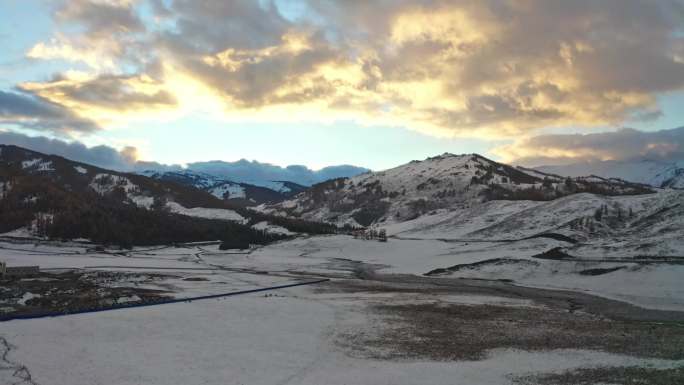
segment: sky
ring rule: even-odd
[[[684,0],[484,0],[480,1],[382,0],[363,1],[287,0],[0,0],[0,141],[40,146],[50,143],[89,154],[95,163],[102,154],[128,165],[143,161],[183,165],[197,161],[250,159],[280,165],[300,164],[316,169],[331,165],[350,164],[378,170],[443,153],[478,153],[504,162],[532,165],[643,158],[684,159],[684,68]]]

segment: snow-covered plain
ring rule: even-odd
[[[521,264],[506,264],[461,271],[448,276],[455,277],[493,279],[511,279],[517,284],[526,286],[580,291],[635,304],[645,308],[684,311],[684,286],[680,283],[684,274],[684,265],[659,264],[643,265],[638,263],[546,260],[530,257],[555,247],[567,245],[563,242],[545,238],[534,238],[511,243],[482,241],[446,242],[437,240],[391,239],[386,243],[363,240],[341,235],[337,236],[302,238],[261,248],[250,254],[231,256],[230,265],[246,268],[263,268],[267,266],[272,270],[287,271],[326,272],[347,268],[334,262],[342,260],[358,261],[379,266],[379,272],[421,275],[435,269],[499,258],[533,261],[535,265]],[[610,268],[623,265],[625,268],[608,274],[592,276],[579,274],[583,271],[599,268]],[[208,254],[204,259],[220,264],[219,258]]]
[[[514,376],[584,367],[637,365],[664,368],[683,365],[683,361],[647,359],[587,350],[557,350],[538,352],[504,349],[490,350],[487,358],[478,361],[440,362],[421,359],[394,360],[368,359],[353,351],[353,347],[339,343],[340,335],[361,328],[372,332],[380,327],[368,307],[375,303],[420,303],[437,301],[475,306],[483,304],[522,307],[539,306],[525,300],[491,296],[427,293],[345,293],[318,291],[315,286],[306,286],[226,298],[42,319],[9,321],[0,324],[0,336],[13,346],[8,355],[9,362],[25,366],[36,383],[63,385],[96,384],[338,384],[508,384]],[[87,245],[29,244],[0,243],[0,259],[11,265],[37,264],[44,268],[80,268],[169,274],[175,277],[142,287],[172,290],[178,298],[278,285],[318,275],[349,277],[354,261],[364,262],[382,273],[422,274],[433,269],[499,257],[531,260],[532,255],[563,244],[558,240],[538,238],[510,243],[487,241],[448,242],[430,239],[390,239],[386,244],[339,235],[300,238],[274,244],[246,253],[218,250],[217,246],[152,247],[94,252]],[[579,268],[592,268],[592,263],[572,267],[568,262],[539,260],[538,272],[510,269],[462,273],[487,278],[511,276],[518,284],[583,290],[640,304],[684,310],[684,292],[677,278],[684,275],[680,266],[634,268],[594,277],[577,275]],[[0,370],[0,383],[16,382],[11,370]],[[269,274],[249,273],[268,270]]]
[[[510,376],[602,365],[636,365],[660,367],[671,367],[683,362],[648,359],[640,359],[598,352],[563,350],[547,352],[528,352],[512,350],[494,350],[486,360],[470,362],[393,361],[364,359],[348,355],[332,341],[335,334],[366,320],[363,314],[346,305],[344,300],[318,300],[305,287],[282,290],[276,298],[256,294],[230,298],[81,315],[60,318],[10,322],[3,325],[2,335],[15,346],[10,355],[11,360],[27,366],[35,382],[57,385],[106,384],[128,385],[141,384],[184,385],[191,384],[313,384],[473,384],[494,385],[509,383]]]

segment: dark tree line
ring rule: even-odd
[[[282,235],[271,234],[234,222],[196,218],[155,210],[148,210],[129,204],[109,199],[102,199],[91,205],[75,207],[68,211],[53,214],[52,222],[47,228],[46,235],[52,238],[66,239],[87,238],[97,243],[117,245],[128,248],[137,245],[147,245],[219,240],[227,243],[234,242],[238,244],[263,244],[284,238]]]
[[[244,217],[250,218],[250,224],[252,225],[260,222],[267,221],[273,225],[280,226],[288,230],[293,232],[313,234],[334,234],[344,230],[339,228],[333,224],[321,222],[311,221],[295,218],[272,215],[250,210],[237,210]]]
[[[72,191],[66,186],[60,186],[49,179],[35,176],[20,176],[11,178],[11,186],[0,201],[0,232],[5,232],[21,227],[34,225],[41,235],[56,239],[87,238],[97,243],[121,246],[127,248],[137,245],[168,244],[184,242],[220,240],[227,242],[237,241],[241,244],[263,244],[284,238],[282,235],[270,234],[239,223],[190,217],[170,213],[162,209],[162,200],[154,205],[155,209],[149,210],[139,207],[123,198],[122,193],[118,188],[106,195],[99,195],[93,191]]]

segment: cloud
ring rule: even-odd
[[[111,38],[112,34],[134,32],[144,32],[145,26],[134,9],[133,5],[134,1],[96,0],[70,0],[63,3],[62,6],[55,11],[55,18],[58,22],[65,23],[75,23],[83,26],[86,30],[86,36]]]
[[[591,127],[621,124],[626,121],[657,119],[660,115],[657,96],[684,89],[684,37],[681,33],[684,4],[681,0],[644,1],[640,0],[570,1],[527,0],[439,1],[304,1],[300,13],[286,17],[274,1],[187,0],[141,2],[80,0],[66,3],[54,13],[61,28],[54,43],[37,43],[28,54],[36,58],[71,58],[89,63],[99,75],[88,83],[75,85],[64,92],[47,81],[41,95],[76,109],[83,114],[89,108],[108,108],[149,105],[188,109],[183,99],[215,100],[222,115],[235,119],[300,119],[313,120],[354,119],[362,123],[404,126],[437,135],[491,138],[527,136],[544,127]],[[120,86],[147,77],[154,79],[153,92],[120,92]],[[187,89],[203,90],[196,95],[182,95]],[[188,85],[179,85],[179,78],[187,79]],[[81,33],[74,33],[73,25],[81,27]],[[153,14],[143,19],[143,9]],[[34,83],[31,88],[38,93],[40,86]],[[114,89],[111,95],[100,89]]]
[[[146,26],[140,17],[133,1],[99,0],[71,0],[57,3],[52,16],[59,27],[52,38],[45,42],[40,41],[26,52],[27,58],[50,60],[56,59],[84,63],[98,71],[119,71],[122,64],[142,64],[145,60],[143,45],[145,40]]]
[[[523,139],[511,144],[494,149],[493,153],[503,158],[504,161],[528,166],[556,165],[595,161],[645,159],[675,161],[684,159],[684,127],[672,129],[648,132],[625,128],[616,131],[590,134],[574,134],[544,135]]]
[[[649,3],[634,0],[597,2],[491,1],[473,3],[464,1],[309,3],[313,16],[300,23],[285,21],[271,9],[253,5],[235,9],[203,1],[200,7],[184,1],[174,9],[180,22],[170,50],[172,56],[183,56],[182,68],[216,89],[230,109],[267,108],[287,104],[324,106],[320,114],[350,114],[362,120],[384,119],[437,134],[475,136],[513,136],[547,126],[616,124],[632,116],[658,116],[655,94],[684,88],[684,66],[673,54],[681,39],[674,33],[679,26],[680,1]],[[231,26],[257,16],[270,28],[232,33],[229,40],[217,38],[228,31],[214,31],[208,11]],[[289,50],[288,36],[307,36],[302,50]]]
[[[103,43],[83,41],[78,42],[59,36],[51,39],[49,42],[38,42],[26,53],[26,57],[31,59],[52,60],[65,60],[75,62],[83,62],[93,68],[113,70],[117,69],[116,58],[112,57],[113,52],[118,51],[118,47],[113,47],[111,43]]]
[[[14,145],[43,153],[61,156],[72,160],[110,169],[121,171],[138,172],[148,170],[160,172],[181,170],[182,166],[173,164],[169,165],[156,162],[138,160],[139,153],[137,148],[133,146],[126,146],[121,149],[117,149],[104,145],[89,147],[78,141],[66,141],[39,136],[30,136],[15,132],[0,130],[0,144]],[[313,170],[301,165],[294,165],[283,167],[256,161],[248,161],[243,159],[235,162],[212,161],[208,162],[198,162],[187,165],[187,169],[222,176],[234,181],[251,182],[255,183],[273,181],[291,181],[304,185],[309,185],[334,178],[352,176],[368,171],[364,168],[347,165],[330,166],[319,170]]]
[[[72,132],[91,132],[99,129],[98,125],[92,121],[81,117],[63,106],[40,97],[29,93],[24,93],[6,92],[0,91],[0,123],[15,125],[38,130],[45,130],[63,133]]]
[[[14,145],[47,154],[57,155],[72,160],[97,166],[102,168],[120,171],[140,171],[148,169],[163,171],[179,170],[182,166],[161,164],[156,162],[142,161],[138,159],[138,151],[136,147],[126,146],[119,150],[109,146],[101,145],[89,147],[78,141],[67,141],[39,136],[31,136],[15,132],[0,130],[0,144]]]
[[[23,83],[20,88],[27,91],[33,92],[47,99],[71,105],[78,109],[86,109],[95,107],[121,111],[145,109],[154,109],[162,107],[175,105],[176,101],[174,96],[162,88],[161,84],[148,76],[142,75],[101,75],[93,77],[86,76],[76,77],[57,77],[48,82]]]
[[[78,141],[70,142],[38,136],[35,137],[9,131],[0,131],[0,144],[14,145],[43,153],[61,156],[73,160],[98,166],[103,168],[121,170],[128,170],[135,163],[136,159],[131,157],[130,149],[124,151],[119,151],[111,147],[102,145],[100,146],[88,147]]]

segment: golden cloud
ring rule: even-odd
[[[575,2],[538,0],[441,1],[414,4],[409,2],[310,4],[312,19],[287,20],[272,3],[175,0],[162,16],[173,28],[149,32],[131,3],[118,4],[80,0],[82,8],[69,6],[56,13],[61,22],[87,26],[84,35],[35,45],[27,55],[37,58],[69,58],[90,63],[96,70],[109,72],[83,80],[66,79],[42,83],[26,83],[22,87],[93,118],[107,117],[117,111],[212,109],[227,119],[302,119],[309,120],[354,119],[362,123],[399,125],[439,136],[512,137],[530,134],[543,127],[567,126],[586,127],[618,124],[634,116],[657,116],[657,97],[660,93],[684,89],[683,39],[674,32],[681,26],[677,18],[677,0],[654,3],[631,0],[608,0],[600,2]],[[138,64],[138,76],[118,76],[123,65]]]
[[[120,46],[115,42],[107,42],[105,41],[92,43],[88,42],[83,42],[77,45],[75,43],[63,38],[56,38],[47,43],[41,42],[34,45],[26,54],[27,57],[32,59],[51,60],[58,59],[75,62],[82,62],[95,69],[100,70],[115,70],[117,66],[115,58],[115,54],[120,52]]]
[[[67,108],[81,116],[98,121],[110,122],[131,119],[159,117],[162,112],[167,112],[174,109],[177,103],[176,98],[166,90],[164,84],[146,75],[94,75],[73,71],[64,74],[48,82],[29,82],[23,83],[18,87],[24,91],[37,95],[44,99]]]

